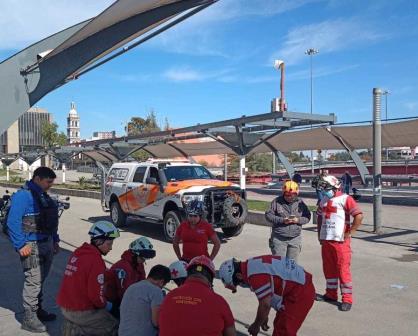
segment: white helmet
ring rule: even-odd
[[[234,263],[235,259],[231,259],[224,261],[221,265],[219,269],[219,276],[223,283],[225,287],[232,290],[233,292],[236,291],[236,287],[234,284],[233,278],[235,270]]]
[[[129,249],[135,254],[145,259],[151,259],[155,257],[156,253],[150,241],[145,237],[140,237],[132,242],[129,246]]]
[[[186,278],[188,274],[187,273],[187,264],[185,261],[179,260],[170,264],[169,267],[171,274],[171,279],[173,280],[182,278]]]
[[[94,223],[90,229],[88,233],[92,239],[100,238],[105,239],[112,239],[117,238],[120,236],[119,231],[114,225],[114,224],[108,221],[102,220]]]
[[[338,189],[340,188],[341,184],[340,180],[334,176],[332,175],[329,175],[322,177],[322,180],[326,182],[326,184],[333,188]]]

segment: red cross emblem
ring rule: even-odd
[[[172,269],[171,272],[172,278],[177,278],[177,277],[179,273],[176,269]]]
[[[323,208],[323,209],[325,213],[325,218],[328,219],[329,219],[332,213],[337,213],[337,207],[333,206],[333,204],[332,200],[329,200],[327,203],[326,207]]]

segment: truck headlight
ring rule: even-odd
[[[194,200],[203,201],[204,199],[204,195],[202,194],[190,194],[188,195],[186,194],[181,197],[182,204],[186,204]]]

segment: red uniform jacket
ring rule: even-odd
[[[106,272],[105,281],[105,296],[109,302],[120,304],[123,296],[127,288],[131,285],[137,282],[145,279],[145,271],[144,267],[142,263],[133,266],[133,260],[134,254],[130,250],[126,250],[121,256],[121,260],[116,263]]]
[[[106,304],[104,296],[104,274],[106,270],[106,266],[98,249],[94,246],[85,242],[82,246],[75,250],[69,259],[66,267],[60,289],[57,296],[57,304],[61,307],[73,311],[81,311],[104,308]]]

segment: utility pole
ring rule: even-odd
[[[375,233],[380,234],[382,227],[382,193],[381,176],[382,172],[381,161],[381,102],[382,90],[378,88],[374,88],[373,91],[373,224]]]
[[[313,56],[319,53],[319,50],[312,48],[310,48],[305,51],[305,54],[309,56],[310,58],[310,112],[312,115],[313,111]],[[311,173],[314,174],[314,165],[313,150],[311,150]],[[312,128],[312,123],[311,125],[311,130]]]
[[[385,122],[387,125],[388,119],[388,95],[391,93],[387,90],[385,90],[381,93],[385,96]],[[386,161],[388,161],[388,147],[386,147]]]

